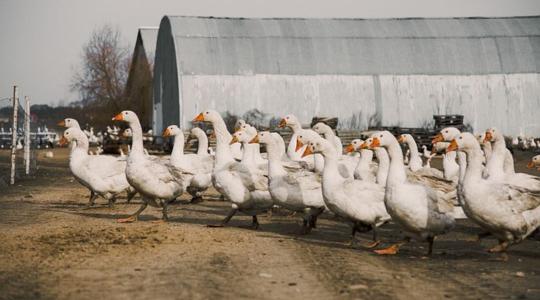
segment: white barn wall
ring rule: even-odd
[[[336,116],[340,118],[340,127],[351,129],[367,129],[369,118],[377,115],[377,107],[382,125],[389,126],[419,127],[432,120],[433,114],[464,114],[466,123],[473,125],[474,130],[481,130],[494,125],[508,134],[515,135],[522,134],[540,136],[540,126],[535,112],[540,111],[540,80],[537,74],[491,74],[489,75],[377,75],[380,83],[380,96],[376,95],[377,85],[375,76],[357,75],[181,75],[181,120],[172,120],[187,126],[198,112],[205,109],[213,109],[223,112],[228,111],[240,116],[248,110],[255,108],[276,117],[289,113],[295,113],[303,123],[309,123],[312,116]],[[380,97],[381,103],[377,103],[376,97]]]

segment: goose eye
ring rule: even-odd
[[[459,137],[460,140],[464,139],[462,138],[464,137]]]
[[[288,115],[286,118],[287,119],[289,119]]]
[[[380,137],[381,138],[384,136],[381,134]]]
[[[205,112],[205,114],[209,114],[209,112]]]

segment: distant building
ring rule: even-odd
[[[151,128],[153,105],[152,97],[153,93],[152,84],[152,76],[155,52],[158,31],[158,27],[141,27],[138,31],[137,38],[134,50],[126,87],[126,95],[131,105],[128,109],[136,110],[141,121],[142,126],[147,129]]]
[[[253,19],[165,16],[161,21],[158,34],[154,69],[153,128],[157,133],[170,124],[188,125],[199,111],[210,108],[239,115],[255,108],[276,117],[293,112],[306,124],[315,116],[339,116],[341,128],[362,129],[372,125],[419,127],[431,122],[433,114],[465,114],[465,121],[478,131],[494,125],[509,134],[529,134],[540,136],[538,113],[540,109],[540,17],[424,19]]]

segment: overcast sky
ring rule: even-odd
[[[33,103],[57,104],[61,101],[67,103],[77,99],[77,94],[69,92],[69,84],[72,71],[80,62],[83,44],[87,41],[93,29],[106,23],[116,26],[121,30],[126,43],[134,44],[138,26],[158,26],[162,16],[166,14],[175,15],[249,17],[324,17],[361,18],[425,17],[503,16],[540,15],[540,0],[331,0],[152,0],[93,0],[89,1],[69,0],[0,0],[0,99],[11,95],[11,86],[15,83],[21,87],[21,95],[30,95]]]

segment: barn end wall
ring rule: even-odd
[[[540,136],[540,124],[537,120],[536,112],[540,110],[540,81],[539,74],[526,74],[452,75],[286,75],[183,75],[179,77],[182,88],[181,99],[183,126],[190,127],[190,122],[196,114],[205,109],[214,109],[222,113],[227,111],[240,116],[248,110],[256,108],[274,117],[280,117],[291,112],[298,116],[302,123],[309,123],[313,116],[336,116],[340,118],[340,127],[344,129],[365,129],[371,125],[415,127],[424,126],[431,122],[433,114],[464,114],[466,123],[473,126],[476,131],[495,126],[507,134],[514,135],[522,134],[536,136]],[[168,117],[164,114],[163,125],[180,123],[179,117]]]

